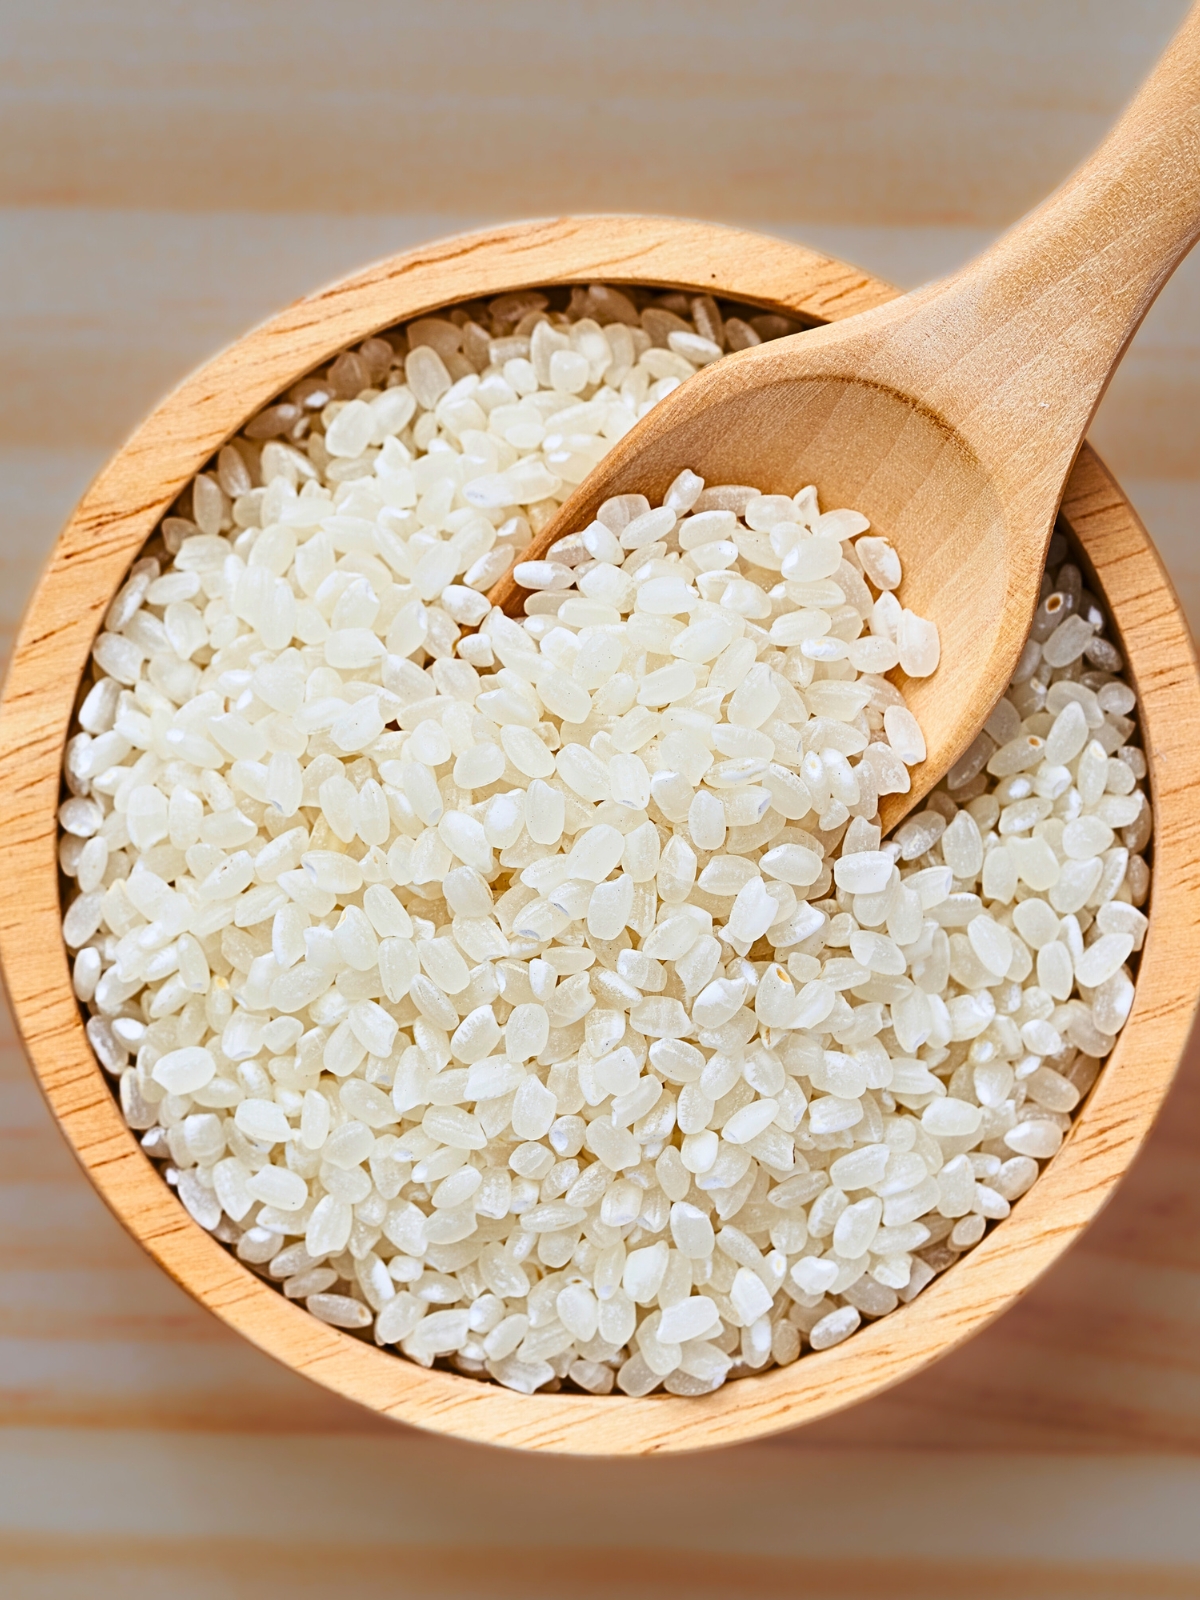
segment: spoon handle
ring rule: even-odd
[[[910,297],[926,303],[896,331],[913,391],[924,395],[967,437],[989,468],[1003,477],[1024,472],[1062,482],[1115,366],[1166,279],[1200,235],[1200,11],[1195,5],[1145,85],[1100,147],[1068,181],[979,258],[948,279]]]

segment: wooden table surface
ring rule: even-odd
[[[367,259],[473,222],[574,208],[698,213],[806,239],[910,285],[960,261],[1057,181],[1099,136],[1184,11],[1179,0],[875,0],[838,10],[807,0],[609,0],[603,8],[565,0],[254,4],[0,0],[0,654],[59,523],[105,456],[171,382],[277,304]],[[345,1589],[396,1596],[551,1597],[748,1596],[1141,1597],[1200,1596],[1200,1185],[1200,1051],[1192,1049],[1148,1148],[1099,1223],[1016,1310],[966,1348],[910,1384],[824,1424],[759,1445],[684,1460],[606,1463],[508,1456],[388,1426],[275,1367],[194,1306],[125,1237],[66,1154],[5,1019],[0,1052],[0,1581],[4,1600],[320,1598]],[[1141,332],[1092,430],[1162,548],[1195,626],[1200,617],[1200,260],[1185,265]]]

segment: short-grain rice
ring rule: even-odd
[[[985,731],[923,807],[884,842],[875,820],[879,795],[905,791],[925,741],[886,672],[937,667],[937,632],[901,606],[898,555],[857,513],[681,475],[660,507],[627,495],[534,562],[523,549],[616,438],[697,367],[792,325],[711,301],[592,285],[559,309],[535,291],[453,309],[347,351],[249,422],[167,519],[110,608],[66,757],[59,860],[70,881],[63,926],[90,1041],[140,1139],[195,1219],[321,1320],[511,1388],[694,1394],[837,1343],[914,1296],[1006,1214],[1058,1148],[1129,1011],[1143,933],[1150,817],[1130,689],[1096,601],[1056,537],[1030,642]],[[523,623],[491,610],[483,593],[513,566],[530,594]]]

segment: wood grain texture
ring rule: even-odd
[[[203,7],[134,0],[98,5],[71,0],[8,1],[0,63],[0,199],[9,204],[373,213],[448,211],[485,220],[578,209],[673,211],[773,227],[804,221],[1005,224],[1035,202],[1093,146],[1151,64],[1185,9],[1185,0],[864,0],[840,8],[818,0],[745,0],[735,8],[705,0],[513,0],[502,6],[471,0],[360,0],[338,7],[311,0],[209,0]]]
[[[294,1546],[296,1541],[222,1537],[131,1541],[102,1535],[61,1541],[51,1555],[44,1540],[18,1537],[0,1541],[0,1561],[19,1588],[13,1600],[89,1600],[97,1591],[121,1594],[125,1600],[154,1600],[165,1588],[178,1591],[180,1568],[212,1594],[250,1597],[268,1585],[289,1600],[322,1600],[341,1585],[383,1589],[398,1600],[437,1594],[445,1600],[475,1600],[483,1593],[497,1600],[523,1600],[560,1593],[566,1570],[575,1600],[661,1600],[665,1594],[687,1594],[697,1600],[755,1600],[764,1593],[788,1593],[802,1580],[805,1594],[836,1595],[839,1600],[874,1600],[882,1592],[897,1600],[957,1600],[967,1592],[977,1600],[1010,1600],[1015,1594],[1042,1600],[1195,1600],[1195,1579],[1192,1564],[994,1559],[983,1566],[976,1558],[914,1560],[811,1558],[800,1552],[767,1554],[669,1549],[631,1553],[580,1542],[569,1551],[531,1547],[406,1544],[402,1553],[357,1542]]]
[[[955,670],[900,683],[922,730],[928,755],[912,769],[910,792],[883,796],[879,814],[887,832],[940,780],[975,737],[1015,667],[1037,605],[1044,558],[1067,477],[1110,376],[1161,287],[1200,233],[1200,12],[1196,7],[1116,128],[1084,166],[1057,192],[961,272],[862,317],[757,346],[704,368],[656,407],[601,460],[532,543],[528,559],[537,560],[555,541],[587,525],[608,497],[641,491],[657,504],[678,472],[690,467],[709,483],[754,484],[765,492],[790,495],[815,482],[828,506],[853,506],[895,545],[905,570],[904,604],[938,627],[943,655]],[[492,602],[516,613],[524,598],[512,572],[491,590]]]
[[[60,1437],[23,1428],[0,1440],[0,1469],[13,1479],[0,1510],[0,1554],[7,1600],[90,1600],[111,1595],[148,1600],[164,1591],[205,1600],[318,1599],[359,1588],[409,1600],[436,1594],[458,1600],[551,1600],[566,1588],[583,1599],[661,1600],[677,1594],[740,1600],[763,1595],[951,1600],[977,1594],[987,1600],[1155,1600],[1194,1595],[1197,1541],[1191,1509],[1200,1486],[1199,1464],[961,1453],[952,1476],[943,1457],[860,1449],[822,1456],[754,1446],[710,1457],[611,1462],[510,1457],[399,1431],[373,1438],[298,1436],[279,1442],[249,1434],[159,1438],[69,1430]]]
[[[1072,480],[1065,511],[1104,586],[1141,695],[1158,826],[1154,907],[1132,1020],[1059,1157],[1006,1223],[911,1306],[836,1349],[700,1400],[522,1396],[403,1362],[318,1322],[268,1288],[193,1223],[139,1152],[88,1049],[70,989],[59,929],[53,816],[61,752],[74,694],[99,616],[132,556],[181,482],[261,403],[340,344],[448,300],[523,284],[598,277],[704,287],[817,317],[886,301],[893,290],[814,253],[723,230],[654,220],[574,220],[452,241],[390,262],[301,303],[228,352],[177,391],[100,477],[61,539],[22,628],[0,717],[0,948],[19,1027],[54,1112],[91,1179],[135,1238],[200,1302],[283,1363],[373,1410],[436,1431],[528,1448],[587,1453],[662,1453],[745,1439],[829,1414],[912,1374],[977,1331],[1022,1293],[1091,1219],[1131,1160],[1166,1093],[1193,1011],[1187,978],[1200,954],[1200,889],[1187,792],[1197,778],[1200,689],[1185,623],[1144,532],[1099,462],[1085,452]]]

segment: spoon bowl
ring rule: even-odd
[[[813,330],[727,357],[700,373],[658,407],[669,411],[660,421],[654,412],[620,442],[564,506],[527,560],[591,518],[611,495],[641,491],[656,505],[678,472],[691,466],[710,484],[753,484],[764,492],[791,496],[809,483],[818,485],[824,509],[849,505],[869,518],[874,532],[889,537],[905,570],[899,597],[910,610],[938,621],[942,655],[955,669],[909,680],[898,668],[891,674],[925,732],[930,755],[912,771],[912,791],[883,797],[880,809],[885,830],[893,826],[950,766],[986,718],[1012,670],[1004,668],[1007,606],[1021,576],[1011,570],[1005,513],[991,477],[963,437],[932,409],[893,389],[841,374],[795,374],[825,330]],[[491,592],[494,602],[518,612],[525,594],[510,576]]]

